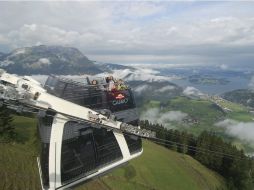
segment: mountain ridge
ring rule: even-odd
[[[97,74],[103,72],[102,70],[84,55],[77,48],[60,46],[54,46],[38,45],[40,46],[25,47],[16,49],[9,53],[0,55],[0,66],[9,72],[17,74]]]
[[[239,90],[235,90],[228,92],[225,93],[221,96],[225,99],[229,101],[236,102],[234,103],[242,104],[242,105],[254,108],[254,91],[253,91],[249,89],[237,89]]]

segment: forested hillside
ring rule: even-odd
[[[246,156],[242,150],[238,150],[236,147],[229,143],[223,141],[222,138],[216,136],[215,134],[204,131],[198,137],[194,137],[193,135],[186,132],[181,132],[177,130],[169,130],[158,124],[151,124],[147,121],[142,121],[141,126],[147,129],[155,131],[157,133],[156,137],[163,140],[155,140],[156,143],[181,153],[190,155],[191,156],[209,168],[221,174],[227,181],[227,186],[229,189],[248,190],[252,190],[254,187],[254,159]]]

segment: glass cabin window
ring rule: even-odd
[[[90,174],[97,171],[99,168],[123,158],[122,157],[122,154],[119,146],[112,131],[108,131],[105,129],[101,129],[93,128],[88,124],[79,124],[75,122],[69,122],[65,124],[64,129],[62,146],[61,159],[61,176],[62,184],[64,184],[77,180]]]
[[[62,176],[62,182],[67,182],[78,178],[86,175],[90,173],[96,169],[95,164],[96,164],[95,153],[94,144],[92,135],[91,130],[89,131],[85,131],[76,137],[71,139],[65,140],[63,141],[62,148],[62,160],[61,165],[62,173],[61,178]]]
[[[142,142],[140,137],[134,136],[133,135],[125,134],[124,136],[127,143],[128,149],[129,147],[130,154],[133,154],[141,151],[142,147]]]
[[[49,151],[51,134],[51,130],[53,119],[53,117],[46,116],[46,117],[39,118],[38,129],[40,136],[41,141],[40,154],[40,161],[42,176],[42,182],[44,187],[48,187],[49,185]]]
[[[94,128],[94,138],[96,146],[97,154],[97,166],[100,167],[109,164],[118,160],[122,159],[122,154],[118,143],[112,131],[108,131],[105,129],[98,129]]]
[[[54,77],[51,76],[49,77],[48,78],[46,81],[45,85],[46,89],[50,89],[53,90],[55,86],[56,85],[58,80]]]
[[[49,187],[49,143],[41,143],[41,149],[40,160],[42,176],[42,182],[44,187]]]

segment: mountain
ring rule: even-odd
[[[237,103],[242,104],[246,106],[253,107],[254,109],[254,92],[248,89],[237,89],[239,90],[235,90],[233,91],[227,92],[222,95],[224,99]]]
[[[57,46],[49,46],[42,45],[30,47],[20,48],[13,51],[11,53],[0,56],[0,67],[6,70],[11,73],[22,74],[27,74],[25,75],[32,74],[60,74],[62,75],[67,74],[71,75],[82,74],[97,74],[102,72],[102,70],[90,60],[79,51],[78,49],[69,47]]]
[[[153,189],[166,190],[170,189],[185,190],[210,190],[225,189],[225,181],[221,176],[205,167],[197,161],[189,156],[172,151],[148,141],[143,141],[144,152],[141,156],[133,160],[127,165],[115,170],[108,174],[76,188],[76,190],[94,190],[98,189],[105,190],[128,190],[133,189],[140,190]],[[15,116],[14,124],[15,124],[20,143],[4,144],[0,144],[0,161],[1,159],[0,168],[1,174],[0,189],[4,190],[23,189],[27,189],[40,190],[40,183],[36,159],[38,153],[36,130],[36,119],[18,116]]]

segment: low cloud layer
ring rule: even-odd
[[[250,81],[248,85],[251,90],[254,91],[254,76],[253,76]]]
[[[152,90],[152,86],[150,86],[146,84],[141,84],[143,85],[140,85],[136,87],[133,89],[136,93],[140,95],[141,94],[145,91],[150,90]],[[165,86],[157,90],[157,91],[161,93],[165,93],[170,91],[175,90],[176,87],[174,86],[169,85]]]
[[[151,122],[152,123],[156,123],[160,124],[167,125],[171,122],[180,122],[189,115],[180,111],[170,111],[162,113],[158,108],[152,108],[148,110],[141,114],[141,119],[143,120],[147,120]]]
[[[201,91],[194,87],[189,86],[185,88],[183,92],[184,95],[189,96],[194,96],[199,97],[203,95],[204,95]]]
[[[222,64],[218,67],[220,67],[220,69],[225,70],[229,69],[228,65],[226,64]]]
[[[110,75],[114,76],[116,78],[120,78],[125,80],[126,81],[146,81],[150,82],[155,81],[171,81],[180,78],[174,75],[170,76],[162,76],[159,71],[151,70],[153,69],[147,69],[137,68],[133,70],[128,69],[118,70],[113,70],[113,73],[103,73],[92,76],[92,77],[96,77],[103,78]],[[141,93],[146,90],[150,88],[152,88],[148,85],[141,85],[139,86],[138,86],[133,90],[137,92],[137,93]],[[160,91],[158,92],[165,92],[170,91],[175,89],[175,87],[173,86],[167,85],[158,90]],[[46,81],[47,76],[43,75],[35,75],[32,77],[43,83]],[[81,80],[90,75],[85,75],[81,76],[77,75],[72,75],[74,76],[65,76],[76,80]],[[50,61],[44,58],[39,60],[40,64],[50,64]]]
[[[172,86],[168,85],[166,86],[165,86],[158,90],[158,92],[164,92],[171,91],[175,89],[175,86]]]
[[[145,91],[150,89],[152,87],[146,84],[143,85],[140,85],[135,88],[134,89],[135,92],[139,95],[143,93]]]
[[[127,69],[119,70],[113,70],[113,73],[108,73],[108,74],[112,75],[117,78],[121,78],[125,80],[126,81],[134,81],[138,80],[145,81],[169,81],[180,78],[174,75],[170,76],[164,76],[160,75],[160,72],[155,70],[149,69],[137,68],[134,70]],[[103,74],[99,74],[96,76],[101,77],[107,75],[107,73],[104,73]]]
[[[215,125],[219,127],[223,127],[224,128],[226,133],[231,136],[236,137],[240,139],[245,142],[252,143],[250,144],[254,145],[254,122],[239,122],[234,120],[228,119],[225,120],[217,123]]]

